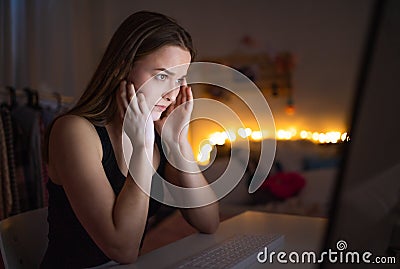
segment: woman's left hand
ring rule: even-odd
[[[180,144],[186,142],[187,142],[188,130],[190,120],[193,109],[193,95],[190,87],[186,85],[182,85],[180,91],[175,102],[169,106],[162,116],[159,120],[154,122],[155,127],[158,132],[165,143],[176,143]]]

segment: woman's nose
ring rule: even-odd
[[[168,101],[171,102],[175,102],[176,98],[179,93],[180,87],[179,87],[175,89],[170,91],[165,94],[164,94],[163,98]]]

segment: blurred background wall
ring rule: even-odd
[[[246,52],[241,43],[244,37],[250,37],[256,44],[248,52],[261,52],[273,55],[282,51],[290,51],[296,60],[293,76],[295,115],[285,113],[285,100],[277,98],[268,99],[278,128],[293,128],[315,131],[346,131],[352,100],[353,91],[372,2],[371,0],[339,0],[319,1],[313,0],[291,1],[287,0],[243,1],[233,0],[213,1],[209,0],[199,1],[152,1],[112,0],[83,1],[45,0],[39,1],[17,0],[2,0],[0,5],[1,11],[1,60],[0,85],[12,85],[18,88],[26,86],[46,91],[56,91],[67,96],[79,97],[94,71],[113,33],[121,22],[132,13],[143,9],[164,13],[174,18],[191,33],[198,52],[198,59],[223,56],[238,51]]]

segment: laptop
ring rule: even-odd
[[[350,129],[350,140],[345,151],[338,178],[330,215],[330,220],[323,251],[331,250],[336,251],[338,260],[332,261],[326,259],[320,268],[400,268],[400,261],[398,255],[400,248],[400,216],[399,212],[400,196],[400,19],[400,0],[387,0],[385,1],[376,1],[371,17],[369,31],[366,37],[363,59],[360,64],[359,73],[354,99],[353,112]],[[364,262],[362,255],[367,256]],[[360,261],[356,262],[357,254]]]

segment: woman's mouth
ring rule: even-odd
[[[167,106],[159,105],[155,105],[154,110],[157,111],[162,112],[166,110]]]

